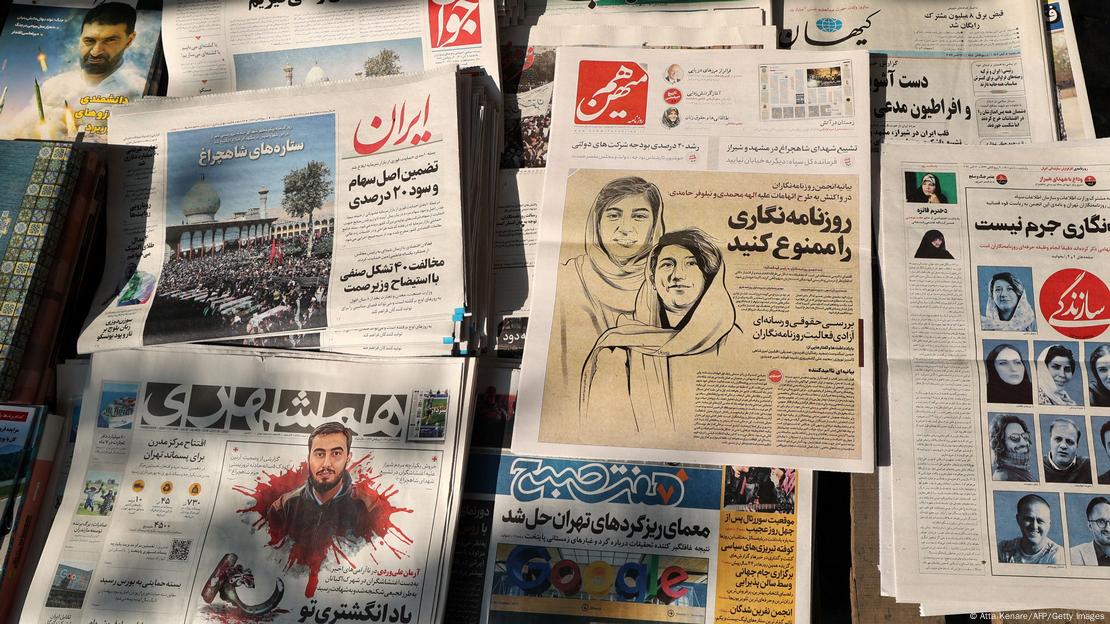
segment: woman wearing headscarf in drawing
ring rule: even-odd
[[[1102,344],[1090,352],[1089,359],[1089,397],[1091,406],[1110,407],[1110,344]]]
[[[1028,368],[1019,350],[1012,344],[1003,343],[996,346],[985,357],[987,373],[987,400],[991,403],[1032,404],[1032,385]]]
[[[1012,414],[1000,414],[993,419],[990,426],[989,438],[992,455],[992,478],[996,481],[1011,481],[1034,482],[1038,480],[1030,469],[1030,449],[1032,448],[1031,435],[1027,425],[1020,417]]]
[[[914,257],[920,259],[953,259],[952,255],[946,248],[944,234],[938,230],[929,230],[923,237],[915,254]]]
[[[1038,403],[1042,405],[1063,406],[1074,406],[1078,403],[1070,396],[1067,387],[1074,375],[1076,362],[1073,352],[1063,345],[1054,344],[1047,347],[1038,355],[1037,362],[1038,394]]]
[[[602,334],[591,351],[582,370],[580,413],[586,427],[613,431],[629,424],[636,431],[676,429],[671,392],[671,359],[716,358],[726,346],[731,336],[742,331],[735,324],[735,308],[724,284],[723,257],[716,243],[698,228],[665,233],[651,251],[647,264],[646,279],[637,297],[634,314],[620,317],[617,326]],[[595,387],[595,379],[603,380],[604,392]],[[631,422],[626,421],[628,412],[621,407],[631,407]]]
[[[981,319],[983,331],[1036,331],[1035,313],[1028,299],[1026,287],[1017,276],[1010,272],[1000,272],[992,275],[987,292],[984,313]]]
[[[927,203],[938,203],[945,204],[950,203],[941,188],[938,176],[932,173],[926,173],[922,177],[919,185],[915,188],[908,190],[907,197],[908,202]]]
[[[611,180],[597,194],[585,226],[585,253],[570,259],[560,268],[551,350],[557,354],[559,371],[568,383],[573,384],[594,342],[606,330],[616,325],[618,316],[635,311],[637,294],[643,284],[647,255],[664,230],[662,196],[657,186],[639,177],[630,176]]]

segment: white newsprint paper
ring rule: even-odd
[[[1110,569],[1103,569],[1110,546],[1110,334],[1110,149],[1100,146],[1016,148],[884,146],[882,169],[882,256],[885,280],[891,432],[895,591],[899,601],[973,605],[989,594],[991,605],[1108,609],[1110,600],[1104,590]]]
[[[416,72],[442,65],[483,66],[496,82],[499,78],[494,0],[240,0],[229,2],[198,2],[190,0],[166,0],[162,12],[163,44],[168,74],[168,96],[183,96],[296,85]]]
[[[109,254],[93,313],[78,343],[82,353],[152,344],[252,338],[325,329],[386,328],[392,331],[365,332],[361,342],[438,342],[454,334],[458,311],[467,305],[464,285],[463,200],[460,184],[458,77],[453,68],[418,75],[188,98],[149,99],[123,109],[113,119],[110,141],[134,147],[109,183]]]
[[[265,351],[192,348],[174,351],[162,349],[96,354],[85,393],[70,480],[20,619],[24,622],[295,622],[338,621],[435,623],[442,620],[469,420],[473,366],[464,358],[374,360]]]
[[[586,624],[599,621],[678,622],[693,624],[799,624],[810,621],[810,594],[813,482],[811,472],[779,467],[714,466],[579,460],[473,453],[467,481],[481,484],[482,492],[467,492],[470,506],[488,509],[492,519],[486,551],[481,623]]]
[[[783,0],[783,28],[792,31],[783,46],[794,50],[867,49],[873,53],[869,90],[875,144],[893,142],[965,144],[999,144],[1052,141],[1056,138],[1053,87],[1049,81],[1048,52],[1040,0],[971,0],[956,3],[896,0],[864,0],[839,9],[822,0]]]
[[[512,451],[523,454],[686,462],[694,451],[699,461],[722,464],[789,464],[807,468],[866,471],[873,469],[872,371],[870,333],[870,164],[868,110],[856,99],[867,92],[866,52],[802,53],[749,50],[709,51],[560,48],[557,60],[551,139],[540,220],[536,270]]]

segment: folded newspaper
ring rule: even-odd
[[[109,179],[109,234],[105,274],[78,347],[82,353],[163,343],[289,336],[286,346],[295,346],[305,333],[331,329],[321,340],[323,346],[362,345],[390,352],[449,353],[457,343],[464,349],[469,321],[479,327],[487,309],[489,259],[475,233],[490,217],[496,162],[482,155],[498,144],[499,118],[483,77],[444,68],[422,74],[197,97],[148,100],[119,111],[112,124],[111,141],[135,147]]]
[[[872,355],[865,333],[871,332],[870,171],[867,53],[861,51],[805,53],[758,50],[667,50],[560,48],[557,59],[551,137],[540,219],[535,277],[513,448],[515,453],[651,461],[687,461],[693,451],[701,462],[788,464],[803,468],[866,471],[873,469]]]
[[[930,611],[1041,608],[1108,609],[1105,563],[1110,556],[1110,344],[1106,331],[1110,326],[1110,172],[1107,147],[1100,145],[1028,148],[887,146],[883,152],[881,241],[885,276],[891,431],[892,478],[888,511],[892,516],[884,584],[902,601],[932,604]]]
[[[95,354],[85,395],[69,483],[20,620],[27,622],[224,622],[248,619],[272,622],[436,622],[442,620],[471,408],[473,369],[470,359],[458,358],[376,360],[195,347],[189,351],[151,350]]]

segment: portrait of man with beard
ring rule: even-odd
[[[146,86],[146,74],[133,63],[127,63],[128,52],[139,34],[136,29],[138,14],[135,8],[121,2],[104,2],[85,12],[76,40],[65,43],[64,54],[74,54],[77,67],[54,75],[39,83],[39,94],[41,98],[41,121],[37,97],[32,96],[30,102],[4,134],[27,138],[57,139],[70,138],[74,130],[102,132],[106,122],[105,105],[97,102],[86,102],[87,98],[107,99],[122,98],[124,103],[142,96]],[[149,63],[145,46],[139,62]],[[75,114],[87,110],[102,114]],[[62,66],[69,64],[62,59],[55,59]]]
[[[294,542],[302,545],[329,542],[331,538],[356,539],[366,534],[372,512],[377,502],[355,488],[347,468],[350,461],[350,447],[352,432],[340,423],[330,422],[319,426],[309,435],[306,483],[275,500],[268,510],[267,520],[272,529],[286,535]]]

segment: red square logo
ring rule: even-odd
[[[428,0],[431,42],[432,49],[462,46],[480,45],[482,41],[478,0]]]
[[[646,123],[648,97],[648,74],[642,66],[634,62],[606,61],[585,61],[580,61],[574,120],[577,125],[642,125]]]

